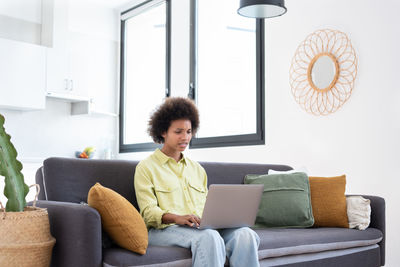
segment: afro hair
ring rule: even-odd
[[[148,125],[148,132],[151,137],[155,143],[164,143],[164,139],[161,135],[167,132],[170,126],[172,121],[183,119],[187,119],[191,121],[192,133],[195,134],[199,127],[199,113],[197,108],[195,104],[191,99],[182,97],[169,97],[159,106],[156,109],[151,116]]]

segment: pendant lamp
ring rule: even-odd
[[[240,0],[240,6],[238,10],[238,14],[246,17],[262,19],[263,18],[270,18],[280,16],[286,13],[287,10],[284,4],[284,0]]]

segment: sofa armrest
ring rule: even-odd
[[[65,202],[49,201],[37,201],[36,206],[48,209],[50,225],[50,229],[52,236],[56,238],[56,243],[53,249],[51,262],[51,266],[64,267],[74,267],[78,266],[93,267],[98,267],[102,266],[102,243],[101,218],[98,212],[94,209],[86,205]]]
[[[380,246],[380,250],[381,266],[384,266],[385,262],[385,242],[386,232],[385,203],[385,199],[381,197],[377,196],[365,195],[360,195],[363,197],[370,200],[371,212],[370,224],[369,227],[375,228],[380,230],[382,232],[383,236],[382,240],[377,244]]]

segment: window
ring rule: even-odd
[[[238,2],[230,0],[190,0],[190,70],[190,80],[188,96],[195,100],[201,114],[201,123],[199,131],[192,140],[189,148],[248,145],[264,144],[264,20],[244,18],[237,14]],[[170,85],[171,9],[169,0],[149,0],[121,13],[121,76],[120,125],[120,152],[148,151],[160,146],[153,143],[147,132],[147,123],[152,110],[166,97],[171,96]],[[180,25],[175,34],[176,42],[184,42],[178,32],[187,25]],[[183,60],[188,56],[182,52]]]
[[[191,13],[191,24],[195,25],[191,29],[191,89],[189,94],[196,102],[201,115],[201,122],[200,129],[195,138],[192,139],[191,148],[225,146],[264,144],[264,79],[264,21],[245,18],[237,14],[238,2],[229,0],[221,0],[217,1],[209,0],[192,0]]]
[[[157,146],[147,134],[147,123],[151,112],[154,107],[162,102],[162,99],[169,96],[169,34],[169,5],[168,1],[147,1],[126,11],[121,14],[121,77],[120,124],[120,152],[152,150]]]

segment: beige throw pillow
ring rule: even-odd
[[[347,212],[349,224],[349,228],[355,228],[359,230],[364,230],[369,227],[370,221],[371,209],[370,204],[370,200],[366,199],[361,196],[349,196],[346,198],[347,206]]]

